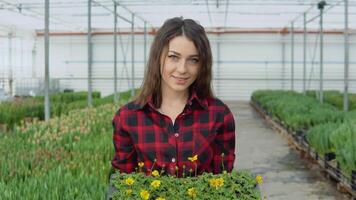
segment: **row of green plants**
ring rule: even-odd
[[[66,114],[70,111],[74,109],[82,109],[87,107],[88,106],[88,102],[86,97],[84,100],[80,100],[76,101],[66,104],[59,103],[52,106],[50,107],[53,107],[53,115],[58,116],[60,116]],[[114,101],[114,94],[101,98],[93,98],[92,102],[92,106],[95,107],[106,104],[115,102]],[[129,99],[131,96],[131,92],[130,90],[128,91],[122,92],[118,95],[119,97],[119,102],[120,100]],[[136,90],[136,94],[137,92],[139,90]]]
[[[274,120],[278,121],[287,127],[293,132],[297,132],[302,130],[305,134],[306,139],[309,144],[317,153],[323,157],[327,154],[334,153],[337,161],[339,162],[341,169],[346,176],[351,177],[352,171],[356,169],[356,111],[344,112],[329,104],[320,104],[317,99],[309,96],[305,96],[299,93],[292,91],[282,91],[263,90],[259,91],[255,91],[252,96],[251,99],[256,102],[271,115]]]
[[[273,119],[281,122],[285,126],[292,131],[307,130],[315,125],[329,122],[333,122],[342,121],[344,117],[344,113],[333,106],[329,104],[321,104],[314,98],[306,96],[294,91],[272,90],[259,90],[252,93],[251,100],[256,102],[265,110],[271,115]]]
[[[6,131],[7,129],[11,129],[14,125],[19,123],[26,118],[36,118],[43,119],[43,113],[44,108],[43,103],[39,102],[34,99],[30,98],[21,100],[16,100],[9,102],[1,102],[0,105],[0,125],[1,127],[0,132],[2,131]]]
[[[9,102],[4,102],[0,103],[0,125],[7,127],[2,129],[6,129],[10,130],[17,124],[24,120],[30,121],[36,118],[39,120],[44,120],[44,96],[37,96]],[[72,92],[70,93],[58,93],[50,96],[51,103],[50,104],[51,116],[60,116],[66,114],[70,111],[74,109],[81,109],[87,107],[87,92]],[[100,92],[93,92],[93,105],[94,107],[108,103],[112,103],[114,100],[114,96],[113,94],[103,98],[100,98]],[[130,91],[125,91],[127,92],[120,93],[120,99],[127,99],[130,95]]]
[[[329,154],[335,155],[336,160],[340,165],[342,171],[346,176],[351,178],[353,172],[351,171],[356,171],[356,112],[354,111],[348,114],[345,118],[344,122],[330,123],[321,124],[311,128],[306,135],[307,140],[311,147],[320,155],[325,159],[328,159],[324,156]]]
[[[35,97],[16,98],[12,101],[2,102],[0,104],[0,124],[7,127],[7,129],[13,129],[14,125],[18,124],[23,120],[30,120],[37,117],[40,121],[44,119],[44,96],[37,96]],[[64,107],[74,102],[86,100],[87,96],[87,92],[72,92],[70,93],[58,93],[50,95],[51,107],[51,111],[52,115],[56,116],[60,116]],[[100,92],[93,92],[93,99],[97,99],[100,98]]]
[[[72,103],[70,102],[85,100],[88,98],[88,93],[83,91],[79,92],[63,92],[52,94],[50,96],[50,101],[53,102]],[[92,93],[92,98],[95,99],[100,98],[102,93],[95,91],[93,92]],[[33,98],[41,102],[45,101],[44,100],[44,96],[35,96]]]
[[[112,117],[119,107],[110,103],[91,108],[77,109],[69,111],[66,115],[57,116],[52,118],[48,121],[35,120],[31,122],[25,122],[15,127],[10,133],[0,134],[0,199],[4,200],[23,199],[104,199],[107,189],[108,181],[108,177],[111,167],[110,162],[113,156],[114,151],[112,143]],[[128,101],[124,94],[121,96],[120,105]]]
[[[344,113],[344,118],[343,122],[330,122],[318,125],[315,126],[308,130],[307,135],[307,140],[321,156],[322,155],[335,151],[336,146],[342,147],[336,140],[339,135],[339,131],[344,131],[348,135],[352,136],[356,130],[355,126],[356,120],[356,111],[353,111]]]
[[[344,94],[337,90],[326,90],[328,91],[323,91],[323,101],[332,105],[336,107],[340,110],[343,110]],[[348,94],[349,106],[349,110],[356,110],[356,94],[350,93],[352,94]],[[305,92],[308,96],[319,99],[319,91],[313,90],[309,90]]]

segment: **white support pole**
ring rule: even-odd
[[[344,66],[344,96],[343,107],[345,112],[349,110],[348,87],[348,83],[349,65],[349,37],[348,22],[349,24],[348,16],[349,12],[348,11],[348,0],[344,0],[345,14],[345,19],[344,38],[345,55]]]
[[[117,104],[119,99],[117,92],[118,92],[117,89],[117,5],[115,1],[114,4],[114,103]]]
[[[91,14],[92,0],[88,0],[88,31],[87,36],[88,54],[88,107],[92,107],[92,42],[91,33],[91,19],[92,15]]]
[[[135,89],[135,83],[134,85],[135,79],[135,71],[134,67],[135,67],[134,63],[135,57],[135,51],[134,47],[135,43],[134,32],[134,15],[132,12],[131,29],[131,76],[132,80],[131,85],[131,97],[134,97],[135,93],[134,91]]]
[[[49,90],[50,86],[49,77],[49,0],[45,0],[45,39],[44,37],[45,43],[45,82],[44,87],[45,85],[45,92],[44,90],[45,96],[45,121],[48,121],[50,118],[50,107]]]

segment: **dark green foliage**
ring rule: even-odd
[[[315,125],[324,123],[329,122],[333,122],[342,121],[344,113],[332,106],[327,104],[321,104],[315,99],[301,94],[296,92],[288,91],[282,91],[260,90],[253,93],[251,99],[257,102],[266,110],[272,115],[272,117],[283,122],[286,126],[294,131],[299,130],[306,130]]]
[[[323,92],[324,102],[328,103],[336,107],[340,110],[343,110],[344,94],[341,92],[337,90],[328,90]],[[349,110],[355,110],[356,108],[356,94],[350,94],[348,95],[349,99]],[[307,95],[314,98],[319,98],[319,92],[314,90],[309,90],[308,92],[307,90]]]
[[[34,117],[40,120],[44,119],[44,96],[38,96],[31,98],[31,97],[20,99],[10,102],[6,102],[0,103],[0,124],[6,125],[10,131],[14,126],[27,118],[29,120],[33,120]],[[87,92],[66,92],[64,93],[59,93],[51,95],[50,98],[51,102],[50,103],[51,116],[60,116],[66,114],[70,111],[76,109],[82,109],[88,107],[87,97]],[[94,107],[109,103],[114,103],[114,95],[110,95],[104,98],[100,98],[101,95],[100,92],[93,92],[93,105]],[[118,102],[122,102],[130,98],[131,94],[131,90],[119,93],[120,98]],[[136,88],[136,93],[138,91]]]
[[[306,96],[295,92],[285,91],[266,91],[257,91],[253,93],[251,99],[255,101],[266,110],[276,120],[278,120],[293,131],[300,130],[306,130],[306,138],[310,146],[322,157],[327,153],[336,153],[336,159],[340,164],[342,170],[347,176],[351,177],[351,171],[356,169],[356,111],[344,112],[338,110],[343,108],[341,103],[342,97],[338,91],[329,91],[325,92],[325,101],[330,103],[320,104],[316,98],[317,94],[315,91],[308,91]]]

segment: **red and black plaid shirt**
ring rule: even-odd
[[[170,118],[162,114],[155,109],[151,100],[144,106],[131,102],[125,105],[118,110],[113,119],[113,124],[114,130],[113,137],[113,141],[115,149],[115,155],[112,161],[113,168],[118,169],[122,172],[126,173],[130,173],[138,170],[138,162],[145,162],[142,171],[149,173],[152,170],[164,171],[172,175],[177,174],[176,167],[181,178],[184,169],[186,175],[190,175],[190,169],[194,175],[196,166],[198,175],[204,172],[220,173],[224,170],[231,172],[235,158],[235,125],[233,115],[228,107],[220,100],[216,98],[199,99],[194,91],[193,91],[182,113],[177,116],[174,125]],[[187,159],[192,156],[197,155],[198,159],[194,162]]]

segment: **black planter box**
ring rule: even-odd
[[[335,153],[331,152],[330,153],[326,153],[324,156],[325,161],[330,161],[334,159],[335,159]]]
[[[330,164],[329,165],[329,161],[333,160],[334,158],[335,160],[335,153],[331,152],[329,153],[325,153],[324,156],[324,167],[327,168],[325,169],[332,168]],[[334,173],[336,173],[336,170],[334,170]]]
[[[352,189],[356,191],[356,170],[352,170],[351,177],[351,185]]]
[[[299,144],[303,146],[303,143],[305,135],[305,131],[303,130],[297,130],[296,133],[296,139]]]
[[[336,167],[337,173],[336,174],[338,178],[341,178],[341,171],[340,164],[341,163],[337,162],[337,166]]]
[[[319,160],[319,155],[316,151],[315,154],[315,160]]]

